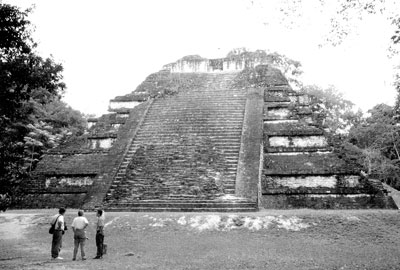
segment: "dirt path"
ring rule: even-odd
[[[395,210],[340,210],[322,211],[304,209],[300,210],[264,211],[252,213],[106,213],[106,242],[110,250],[103,260],[71,261],[73,246],[72,234],[69,230],[64,236],[61,256],[66,260],[59,262],[50,261],[50,246],[51,236],[47,233],[49,217],[54,214],[56,210],[11,211],[0,214],[0,269],[232,269],[362,269],[399,269],[400,261],[400,244],[399,213]],[[93,224],[95,220],[94,212],[85,214],[92,225],[88,229],[89,240],[86,248],[89,259],[95,255],[94,230]],[[76,210],[68,210],[66,218],[68,225],[76,215]]]

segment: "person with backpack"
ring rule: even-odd
[[[54,215],[51,220],[51,226],[54,227],[52,231],[53,231],[52,241],[51,252],[52,259],[62,260],[63,258],[59,256],[62,246],[62,238],[64,233],[67,228],[65,225],[64,216],[66,209],[64,208],[60,208],[59,210],[59,214]]]

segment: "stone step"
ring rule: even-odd
[[[201,93],[194,93],[189,97],[183,97],[175,96],[171,98],[167,99],[162,99],[156,100],[153,104],[153,106],[163,108],[169,108],[165,105],[177,104],[178,105],[182,105],[183,108],[192,108],[188,105],[192,105],[198,107],[202,105],[208,106],[213,105],[220,105],[225,107],[229,107],[229,105],[241,105],[245,103],[245,99],[244,96],[226,96],[224,92],[220,92],[219,95],[212,95]]]
[[[157,160],[161,159],[165,160],[169,160],[174,163],[188,162],[192,163],[196,161],[200,164],[207,163],[211,161],[218,162],[219,164],[223,163],[227,164],[233,162],[235,165],[237,161],[237,156],[230,156],[226,155],[215,158],[216,157],[205,158],[201,153],[197,154],[193,153],[189,154],[179,154],[175,151],[169,153],[156,151],[152,151],[144,155],[144,154],[140,153],[136,156],[135,160],[142,159],[150,161],[151,160]],[[198,160],[199,157],[203,157],[202,161]]]
[[[224,133],[220,132],[216,133],[208,132],[207,133],[194,131],[197,133],[194,133],[192,137],[196,136],[201,137],[206,137],[212,140],[225,140],[240,139],[241,134],[241,130],[238,129],[236,132]],[[144,138],[155,137],[153,138],[161,137],[165,137],[166,135],[173,136],[181,136],[184,134],[179,134],[176,132],[170,131],[168,132],[164,131],[160,132],[147,130],[143,131],[143,130],[137,134],[135,138],[136,141],[140,138]]]
[[[222,124],[229,125],[234,124],[238,124],[243,122],[243,115],[238,114],[237,117],[230,116],[225,118],[221,115],[217,117],[209,118],[203,116],[201,117],[179,117],[179,115],[167,116],[169,115],[156,115],[152,120],[150,116],[146,120],[146,124],[155,124],[157,125],[169,123],[176,124],[197,125],[201,124],[202,125],[209,125],[221,123]]]
[[[165,124],[152,125],[145,125],[140,128],[137,133],[149,133],[178,135],[190,134],[196,135],[203,135],[219,137],[224,136],[241,136],[241,132],[243,128],[242,124],[222,124],[214,123],[207,125],[199,123],[192,125],[185,124],[179,123],[163,123]]]
[[[193,131],[193,129],[198,130],[202,130],[215,131],[234,130],[238,130],[242,128],[242,124],[223,124],[222,122],[220,126],[219,123],[211,123],[214,125],[207,125],[204,123],[199,122],[195,123],[192,124],[194,125],[178,125],[178,123],[162,123],[162,122],[155,125],[153,125],[150,123],[143,124],[141,127],[141,130],[145,130],[150,127],[154,129],[163,129],[167,131],[176,131],[179,126],[179,128],[183,128],[185,127],[190,130],[189,128],[190,126]],[[172,126],[170,125],[176,125],[176,127]]]
[[[225,105],[231,102],[244,103],[245,96],[237,93],[231,93],[223,91],[218,91],[217,95],[211,92],[192,92],[191,95],[187,95],[183,96],[184,93],[160,99],[155,100],[154,104],[162,105],[163,104],[180,103],[187,102],[183,105],[193,103],[197,105],[204,103],[204,105],[211,104],[216,104],[221,103]],[[196,103],[196,101],[204,101],[201,103]]]
[[[168,147],[169,146],[173,146],[177,147],[180,146],[183,148],[190,149],[190,146],[197,146],[199,145],[194,143],[183,145],[181,144],[177,145],[177,143],[172,143],[164,142],[159,140],[155,142],[151,142],[147,144],[145,141],[135,141],[133,147],[138,146],[144,146],[148,145],[153,147],[160,146],[159,148],[163,148],[164,149]],[[215,141],[213,143],[214,148],[215,147],[221,147],[225,146],[231,148],[229,149],[235,148],[239,149],[240,147],[240,141],[233,142]]]
[[[138,134],[134,143],[139,141],[144,143],[147,141],[151,144],[150,142],[160,142],[161,144],[172,145],[179,143],[180,144],[186,143],[188,146],[192,144],[196,145],[200,142],[233,142],[231,141],[240,142],[241,140],[240,135],[242,131],[237,130],[236,134],[231,134],[228,138],[224,138],[224,132],[218,132],[219,137],[209,138],[213,135],[208,135],[211,133],[194,133],[190,134],[189,132],[185,133],[177,134],[173,132],[169,133],[162,133],[158,136],[157,134],[151,133],[142,133]]]
[[[160,117],[165,118],[172,117],[172,119],[178,118],[181,119],[189,119],[194,117],[198,117],[200,119],[222,119],[225,117],[228,119],[236,119],[242,117],[244,112],[244,108],[240,109],[220,110],[211,109],[195,110],[191,110],[161,111],[162,109],[158,112],[155,111],[146,115],[146,120],[156,117]]]
[[[193,123],[193,126],[189,123],[175,122],[160,122],[157,124],[151,125],[151,123],[147,123],[146,125],[141,126],[139,132],[164,132],[183,133],[188,132],[193,133],[197,132],[204,133],[212,133],[216,131],[229,131],[234,132],[241,131],[243,126],[242,123],[237,122],[237,123],[222,123],[212,122],[214,123],[201,122]]]
[[[202,100],[198,98],[191,100],[183,100],[180,102],[172,101],[165,101],[162,103],[156,103],[158,102],[153,103],[151,113],[165,111],[165,112],[176,111],[183,111],[187,113],[194,111],[194,112],[198,111],[202,111],[206,112],[211,109],[214,111],[218,111],[219,110],[224,111],[243,110],[245,102],[244,100],[237,101],[233,100],[226,99],[218,101],[212,102],[217,98],[213,97],[212,99],[208,100]]]
[[[223,158],[229,160],[236,160],[238,159],[239,151],[239,146],[237,146],[235,151],[230,151],[230,152],[227,150],[220,150],[220,153]],[[137,150],[132,150],[132,155],[135,155],[136,151]],[[127,165],[130,163],[128,162],[129,163],[125,163],[122,165]],[[193,153],[201,153],[197,151],[196,151]],[[186,149],[189,150],[191,149]]]
[[[240,99],[232,99],[221,97],[222,98],[214,97],[210,97],[206,99],[203,99],[199,97],[193,97],[193,99],[171,100],[165,100],[158,102],[157,101],[153,103],[152,108],[161,110],[162,109],[166,111],[177,111],[182,110],[180,111],[199,110],[204,110],[208,108],[212,108],[214,110],[224,110],[243,109],[246,100]]]
[[[196,147],[190,148],[189,147],[185,148],[181,145],[180,146],[176,145],[170,145],[166,146],[161,144],[157,149],[154,148],[158,145],[152,144],[149,145],[142,145],[143,149],[146,151],[147,155],[151,154],[155,155],[159,155],[163,158],[168,158],[168,156],[173,157],[177,160],[181,158],[185,159],[186,158],[195,155],[203,153],[199,151]],[[234,154],[229,154],[223,153],[223,149],[220,149],[221,145],[217,145],[213,144],[213,151],[224,155],[220,158],[225,158],[230,156],[233,157],[238,157],[240,145],[235,145],[229,144],[231,145],[227,145],[232,148],[234,147],[237,149],[238,153],[233,155]],[[138,155],[143,156],[142,151],[132,153],[138,158]],[[184,151],[187,153],[184,155],[178,155],[178,151]],[[151,152],[145,150],[147,146],[152,147]],[[120,165],[126,165],[130,163],[128,162]]]
[[[146,115],[146,117],[150,116],[159,115],[170,115],[174,114],[181,113],[186,116],[195,115],[207,115],[216,117],[220,116],[214,113],[224,114],[228,116],[231,112],[234,117],[239,114],[243,114],[244,109],[244,105],[229,106],[214,105],[219,107],[217,108],[211,106],[204,108],[191,107],[187,108],[179,108],[180,104],[169,104],[170,108],[163,107],[159,106],[152,107],[153,110]]]
[[[184,183],[198,182],[198,177],[197,172],[193,170],[194,171],[188,170],[191,168],[186,167],[186,176],[185,174],[185,170],[181,171],[177,170],[166,171],[162,173],[156,173],[154,174],[140,171],[135,173],[134,179],[130,178],[133,176],[128,175],[128,179],[121,178],[118,184],[120,186],[125,186],[135,184],[141,184],[148,182],[149,184],[153,180],[153,176],[157,176],[160,182],[167,183],[165,184],[171,185],[175,182]],[[231,183],[235,182],[235,175],[225,175],[220,172],[220,175],[224,177],[222,178],[223,182],[227,182]]]
[[[164,153],[159,151],[152,151],[152,152],[144,154],[142,153],[138,153],[135,157],[136,161],[139,158],[143,159],[144,158],[149,160],[153,160],[159,158],[167,159],[172,160],[176,162],[183,162],[187,160],[187,159],[195,156],[197,157],[199,153],[200,152],[195,152],[183,154],[179,154],[178,155],[176,151],[169,153],[164,151]],[[237,162],[238,158],[238,155],[234,156],[230,155],[222,155],[221,157],[216,159],[214,158],[209,158],[204,160],[204,162],[208,162],[210,160],[214,160],[230,162]],[[194,161],[189,161],[192,162]]]
[[[242,133],[242,125],[232,126],[221,126],[223,125],[215,126],[176,126],[174,127],[165,125],[165,126],[160,125],[158,126],[153,126],[152,130],[149,126],[144,126],[138,131],[138,135],[141,134],[159,134],[178,135],[182,136],[185,134],[194,134],[190,137],[198,136],[196,135],[201,135],[213,137],[218,137],[233,136],[240,137]]]
[[[199,204],[233,204],[231,203],[238,204],[255,204],[256,202],[246,198],[238,197],[234,196],[225,198],[225,196],[218,196],[214,198],[202,198],[195,195],[182,195],[178,194],[176,195],[171,195],[169,199],[154,199],[142,200],[138,199],[127,201],[129,200],[121,200],[120,202],[137,204],[139,203],[143,205],[150,204],[152,205],[157,204],[168,203],[187,204],[187,203],[194,204],[192,203]]]
[[[196,174],[189,174],[185,175],[184,173],[191,173],[190,167],[184,167],[181,171],[176,168],[171,169],[170,171],[166,171],[161,174],[156,173],[149,173],[142,171],[136,171],[136,175],[134,179],[131,178],[120,181],[119,185],[126,185],[144,183],[148,180],[152,180],[152,177],[155,175],[159,176],[159,180],[163,182],[168,182],[168,184],[176,183],[180,183],[196,182],[198,178],[198,176],[195,171],[192,172]],[[221,172],[219,172],[223,179],[222,179],[224,183],[235,184],[236,175],[234,174],[226,175]],[[182,175],[177,176],[178,173]]]
[[[131,147],[135,147],[140,145],[144,146],[145,145],[151,145],[155,146],[159,145],[159,148],[165,148],[173,146],[178,148],[178,146],[188,148],[195,148],[201,145],[205,146],[204,143],[208,144],[212,144],[213,146],[222,145],[240,145],[241,140],[237,139],[226,139],[228,140],[220,139],[211,139],[206,136],[196,136],[193,138],[186,138],[182,136],[171,136],[168,138],[161,136],[159,137],[148,135],[146,140],[146,136],[141,136],[136,139]],[[231,150],[228,147],[227,150]]]
[[[191,95],[187,95],[183,96],[184,93],[180,93],[183,95],[177,95],[171,96],[161,99],[155,101],[159,103],[163,101],[168,102],[178,102],[184,100],[190,101],[203,100],[212,102],[216,102],[220,100],[223,101],[228,101],[235,100],[244,102],[243,101],[244,95],[240,93],[236,92],[224,91],[219,90],[214,92],[210,91],[195,91],[191,92]]]
[[[212,208],[217,206],[220,208],[229,208],[233,206],[236,207],[255,207],[256,203],[246,200],[237,200],[233,201],[225,200],[227,201],[217,200],[210,200],[188,199],[184,200],[177,198],[176,200],[173,198],[169,200],[168,199],[160,200],[142,200],[127,202],[112,203],[107,206],[115,206],[120,205],[118,206],[143,207],[152,207],[169,206],[173,206],[181,208],[185,207],[189,207],[191,208],[195,207],[208,208]]]
[[[201,102],[197,100],[192,103],[189,107],[187,102],[180,104],[172,103],[166,104],[162,106],[161,105],[153,104],[148,114],[152,115],[157,114],[164,114],[180,112],[188,115],[192,114],[201,113],[222,112],[222,113],[226,112],[230,112],[241,113],[244,109],[244,104],[237,104],[233,102],[233,104],[226,105],[220,104],[213,104],[206,102],[202,102],[207,104],[205,105],[201,105],[200,106]],[[229,102],[228,100],[224,102]]]
[[[188,139],[177,137],[168,138],[156,137],[152,137],[148,136],[146,141],[146,136],[138,137],[135,143],[143,145],[161,145],[161,148],[166,148],[169,146],[174,146],[178,147],[178,144],[182,148],[191,148],[191,146],[198,146],[205,143],[214,145],[219,145],[224,144],[228,145],[237,144],[239,145],[241,141],[240,139],[212,139],[205,137],[199,137],[201,136],[189,140],[191,141],[185,141]]]
[[[185,166],[185,164],[181,164],[179,167],[169,166],[168,169],[170,170],[163,170],[161,176],[160,180],[168,182],[173,181],[187,182],[190,181],[197,181],[198,176],[196,173],[192,176],[186,175],[185,177],[183,173],[190,173],[192,169],[196,169],[196,166]],[[125,175],[114,178],[118,181],[118,185],[124,185],[133,184],[140,180],[151,180],[153,173],[149,173],[144,171],[136,170],[136,175],[135,179],[124,180]],[[222,182],[230,183],[234,183],[236,176],[236,167],[226,168],[228,170],[224,173],[223,171],[217,172],[224,177]],[[166,167],[162,167],[157,169],[167,168]],[[193,174],[197,172],[193,170]]]
[[[200,136],[193,139],[187,139],[179,137],[173,137],[168,139],[160,137],[152,137],[147,140],[143,137],[137,139],[134,143],[133,147],[137,147],[142,146],[142,147],[149,146],[153,147],[153,149],[161,149],[165,150],[172,147],[182,149],[184,148],[193,151],[199,152],[199,146],[203,146],[204,149],[205,145],[215,147],[219,150],[225,150],[220,147],[227,146],[226,150],[233,150],[229,147],[236,147],[236,148],[240,147],[240,140],[223,140],[209,139],[206,137],[200,137]],[[131,148],[132,150],[135,148]]]
[[[165,193],[172,189],[180,189],[182,181],[189,183],[197,183],[200,176],[198,171],[199,167],[206,170],[203,173],[207,174],[207,161],[195,163],[189,161],[197,154],[202,153],[202,146],[206,154],[209,149],[210,145],[219,152],[220,158],[215,161],[221,168],[221,174],[224,178],[223,183],[227,194],[234,194],[237,166],[240,147],[245,104],[246,100],[246,91],[239,89],[229,89],[232,80],[237,74],[212,74],[206,77],[208,87],[195,89],[189,93],[179,93],[173,96],[156,99],[149,110],[131,145],[128,150],[123,164],[117,174],[117,178],[125,178],[122,180],[114,181],[107,195],[110,203],[116,198],[120,201],[127,201],[140,198],[140,194],[131,194],[131,190],[139,187],[147,190],[142,195],[148,198],[155,196],[166,196],[176,202],[177,198],[191,197],[186,194],[175,196]],[[125,180],[128,165],[132,158],[142,160],[146,166],[153,163],[158,165],[154,169],[142,168],[134,168],[134,174],[130,173]],[[174,210],[174,205],[142,206],[135,206],[136,211],[158,211],[162,209]],[[153,177],[162,177],[161,181],[165,181],[167,186],[153,187],[157,190],[152,190]],[[202,208],[198,201],[194,206],[187,205],[183,207],[189,211]],[[168,166],[160,166],[160,158],[168,160],[170,156],[178,159],[170,160]],[[146,154],[137,154],[137,150],[142,147]],[[221,207],[227,209],[234,209],[239,204],[235,203],[232,207]],[[222,209],[218,206],[211,207],[207,205],[206,209]],[[129,205],[124,205],[121,209],[129,209]],[[178,152],[182,152],[182,156],[175,156]],[[122,204],[115,204],[117,210]],[[182,204],[175,209],[182,209]]]
[[[130,211],[131,212],[162,212],[166,211],[171,212],[236,212],[254,212],[258,210],[256,207],[241,207],[221,208],[217,207],[211,208],[197,208],[199,207],[185,208],[173,207],[169,206],[163,207],[125,207],[111,206],[105,208],[105,211],[120,212]]]
[[[133,145],[137,147],[131,147],[127,154],[132,156],[137,155],[137,151],[139,147],[146,147],[150,146],[154,149],[156,148],[159,150],[165,151],[170,148],[175,148],[170,150],[184,149],[188,150],[185,152],[199,153],[203,152],[200,149],[196,148],[196,144],[186,145],[179,144],[167,142],[153,142],[138,141]],[[229,157],[230,156],[237,156],[239,153],[240,148],[240,144],[236,142],[233,146],[231,143],[229,148],[221,148],[219,142],[216,146],[213,142],[213,146],[221,155]],[[122,164],[128,164],[129,162],[130,161],[126,161]]]
[[[229,112],[236,112],[238,113],[244,111],[244,103],[239,103],[232,101],[229,102],[232,103],[228,105],[220,103],[213,104],[209,102],[202,101],[196,100],[191,104],[187,102],[177,103],[171,103],[163,105],[156,104],[152,105],[152,111],[148,114],[158,114],[156,113],[164,114],[180,112],[187,114],[205,113],[214,112],[220,112],[224,113]],[[202,102],[207,104],[201,106],[198,104]]]
[[[148,145],[155,144],[168,146],[169,145],[179,145],[187,147],[194,146],[198,146],[199,144],[210,143],[240,143],[241,141],[240,137],[238,136],[226,138],[221,137],[211,138],[208,136],[200,134],[200,135],[193,134],[192,136],[185,136],[185,134],[178,135],[174,134],[163,133],[160,137],[154,134],[141,134],[136,137],[134,144],[138,144],[142,145],[146,144]]]
[[[222,202],[214,203],[213,202],[207,203],[189,203],[191,202],[183,203],[175,202],[173,200],[169,201],[155,203],[146,203],[140,202],[136,203],[130,202],[132,203],[112,203],[106,207],[113,208],[121,207],[128,208],[134,208],[138,207],[145,208],[163,208],[168,207],[184,209],[194,209],[198,208],[207,209],[211,208],[212,209],[218,208],[222,209],[233,208],[256,208],[255,203],[246,203],[242,202],[234,203],[220,203]]]
[[[242,130],[240,129],[235,130],[231,129],[231,130],[216,129],[214,130],[207,130],[201,131],[193,129],[191,133],[190,130],[183,130],[179,131],[173,130],[165,131],[165,130],[158,133],[151,132],[147,131],[139,131],[136,138],[144,139],[147,135],[149,139],[154,138],[154,139],[166,141],[168,144],[168,138],[172,145],[177,139],[181,143],[185,141],[188,143],[190,141],[192,142],[208,140],[217,141],[224,141],[224,139],[231,139],[229,140],[235,139],[239,141],[241,138]]]
[[[146,115],[145,122],[150,121],[155,121],[159,120],[168,121],[166,120],[175,121],[184,121],[192,123],[203,121],[217,121],[230,120],[235,121],[243,119],[243,112],[239,112],[237,110],[233,111],[225,111],[227,112],[216,111],[212,112],[208,111],[204,111],[197,113],[186,113],[182,111],[174,112],[167,112],[150,114]]]
[[[182,170],[189,170],[195,168],[195,169],[200,165],[193,165],[185,161],[179,162],[175,162],[175,160],[171,162],[173,164],[169,164],[166,166],[160,166],[156,168],[163,169],[163,175],[167,176],[168,175],[173,175],[173,174],[178,172],[182,172]],[[227,164],[225,164],[224,170],[218,171],[219,173],[224,174],[225,177],[229,177],[237,175],[236,174],[236,164],[233,164],[233,166],[227,166]],[[144,171],[139,168],[133,170],[136,172],[139,173],[146,173],[151,174],[149,173]]]
[[[209,100],[202,100],[198,99],[192,101],[186,100],[182,100],[182,102],[166,102],[163,104],[154,103],[152,106],[153,110],[149,113],[172,112],[177,112],[179,111],[187,113],[206,112],[209,110],[216,111],[222,111],[220,112],[229,111],[242,111],[244,108],[244,101],[226,100],[222,100],[218,102],[212,102]],[[229,104],[225,103],[229,101]]]
[[[231,112],[235,114],[239,114],[243,112],[244,108],[244,106],[239,106],[235,107],[231,106],[223,106],[219,105],[204,107],[203,108],[199,107],[179,108],[180,104],[170,104],[169,107],[163,106],[156,106],[152,107],[152,111],[151,111],[146,115],[150,115],[161,114],[161,115],[166,114],[178,113],[179,112],[185,115],[190,115],[203,113],[204,114],[208,114],[216,112],[227,113]]]
[[[171,150],[171,147],[161,148],[162,149],[153,150],[144,154],[140,151],[135,154],[135,161],[139,158],[143,158],[147,156],[154,158],[172,159],[176,161],[183,161],[194,156],[199,157],[199,155],[202,155],[202,152],[196,151],[198,149],[190,149],[181,147],[177,147]],[[226,154],[221,151],[223,150],[215,149],[217,153],[221,153],[221,157],[216,160],[237,160],[240,153],[232,154]],[[187,152],[184,154],[180,154],[179,151],[184,150]],[[208,161],[212,159],[214,160],[217,158],[209,158],[205,159],[201,159]],[[130,163],[123,163],[124,166]],[[236,148],[239,149],[239,146]]]

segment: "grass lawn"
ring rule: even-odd
[[[85,213],[91,225],[88,231],[89,240],[86,246],[87,260],[83,262],[78,254],[78,261],[72,261],[73,235],[71,230],[67,231],[63,238],[62,261],[50,261],[51,236],[48,232],[50,215],[56,214],[58,210],[13,210],[0,214],[0,269],[185,269],[282,269],[286,270],[319,269],[370,269],[379,270],[400,269],[400,213],[396,210],[317,210],[301,209],[299,210],[266,210],[254,213],[140,213],[125,212],[106,213],[106,234],[105,241],[108,246],[108,254],[101,260],[93,260],[96,248],[94,237],[95,212]],[[68,209],[65,218],[69,227],[77,213],[77,210]]]

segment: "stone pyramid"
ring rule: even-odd
[[[391,208],[395,206],[380,182],[363,177],[358,168],[340,157],[332,146],[323,128],[323,114],[312,106],[311,97],[293,91],[280,71],[258,59],[224,59],[185,58],[165,66],[162,70],[147,77],[132,93],[111,99],[109,109],[110,113],[95,119],[89,119],[89,130],[86,135],[69,141],[47,153],[39,163],[35,171],[35,178],[25,186],[26,196],[20,207],[53,207],[64,206],[91,209],[99,207],[114,211],[254,211],[265,208]]]

